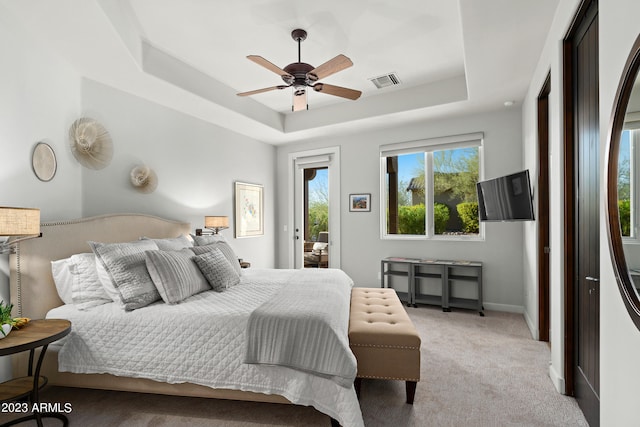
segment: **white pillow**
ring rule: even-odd
[[[51,261],[52,274],[57,291],[60,298],[65,304],[73,304],[72,293],[73,278],[69,270],[70,258],[66,258],[55,261]]]
[[[72,303],[80,310],[86,310],[93,307],[111,302],[111,298],[106,293],[98,276],[94,253],[84,253],[71,256],[68,270],[72,278]]]
[[[328,243],[320,242],[315,242],[313,246],[312,251],[314,254],[319,255],[323,252],[327,252],[328,247]]]
[[[102,263],[98,258],[94,256],[97,273],[99,279],[105,292],[111,300],[123,308],[124,306],[121,295],[116,288],[109,274]]]

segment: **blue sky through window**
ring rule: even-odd
[[[400,181],[408,184],[410,180],[418,175],[419,171],[423,164],[422,159],[424,159],[424,153],[417,153],[413,154],[409,154],[403,155],[398,156],[398,176]]]
[[[319,169],[316,171],[316,175],[313,180],[309,181],[309,202],[311,203],[320,201],[321,202],[326,202],[326,196],[328,196],[328,169]]]
[[[622,132],[620,143],[620,147],[619,158],[620,161],[629,161],[630,157],[630,131],[627,130]]]

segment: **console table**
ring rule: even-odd
[[[482,301],[482,263],[473,261],[459,261],[394,257],[389,257],[381,260],[381,288],[390,287],[395,289],[400,299],[410,305],[425,304],[438,305],[442,307],[443,311],[448,311],[452,308],[461,308],[477,310],[484,317]],[[475,284],[474,297],[460,297],[454,296],[454,290],[464,287],[468,288],[469,283]],[[406,277],[406,292],[404,287],[393,287],[390,278],[395,277]],[[439,286],[429,288],[422,280],[439,278]]]
[[[48,378],[40,375],[40,370],[45,353],[49,344],[69,334],[72,325],[68,320],[50,319],[31,321],[20,329],[13,331],[7,336],[0,340],[0,356],[8,355],[25,351],[30,351],[27,376],[13,379],[0,384],[0,402],[20,401],[13,407],[17,410],[11,412],[31,412],[31,409],[41,407],[39,399],[39,389],[45,386]],[[68,425],[67,417],[61,413],[33,411],[30,415],[10,421],[0,426],[3,427],[21,423],[28,420],[35,420],[39,426],[42,426],[42,418],[51,417],[61,420],[64,426]],[[42,347],[34,371],[34,364],[35,349]],[[23,398],[28,398],[28,402],[24,401]]]

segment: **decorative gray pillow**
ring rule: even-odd
[[[189,248],[193,246],[193,242],[190,238],[185,235],[181,235],[175,238],[171,238],[155,239],[142,236],[139,240],[151,240],[155,242],[160,250],[165,251],[178,251],[185,248]]]
[[[74,305],[80,310],[85,310],[100,305],[112,302],[112,300],[105,291],[99,278],[96,266],[96,256],[92,253],[75,254],[70,257],[69,270],[72,277],[72,300]]]
[[[190,248],[196,255],[200,255],[217,249],[221,251],[226,258],[239,276],[241,273],[241,267],[238,260],[237,256],[233,250],[226,241],[219,241],[217,242],[202,246],[195,246]]]
[[[125,310],[132,310],[143,307],[161,299],[160,295],[151,278],[146,267],[144,252],[148,250],[158,250],[156,243],[150,240],[141,240],[128,243],[115,243],[109,244],[94,242],[88,242],[96,256],[96,260],[102,264],[109,275],[113,285],[119,293]]]
[[[193,252],[187,249],[177,251],[145,251],[145,262],[150,275],[164,302],[170,304],[174,304],[200,292],[210,289],[208,282],[192,259],[194,256]]]
[[[214,235],[209,235],[201,236],[191,235],[195,246],[203,246],[208,245],[219,242],[226,242],[225,236],[218,234]]]
[[[194,260],[209,283],[214,290],[220,292],[225,290],[240,283],[240,276],[230,264],[228,260],[220,250],[216,248],[211,251],[206,252],[200,255],[195,256]]]

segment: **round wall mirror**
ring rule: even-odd
[[[616,95],[609,134],[609,150],[607,178],[607,202],[609,225],[610,248],[618,286],[628,311],[636,326],[640,329],[640,77],[638,71],[640,67],[640,36],[638,36],[627,61]]]

